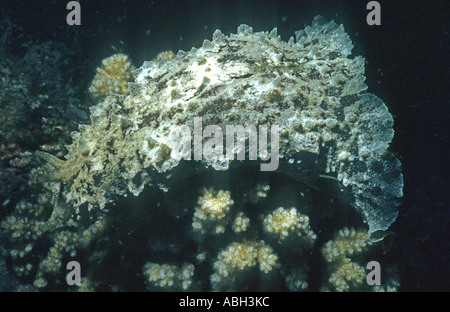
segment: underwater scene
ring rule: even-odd
[[[2,1],[0,8],[0,292],[425,292],[450,290],[449,254],[449,115],[450,4],[446,1],[336,1],[332,0],[234,1],[81,1]]]

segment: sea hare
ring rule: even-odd
[[[77,208],[87,204],[89,210],[101,208],[129,192],[137,196],[149,185],[165,185],[172,184],[193,172],[205,170],[227,170],[232,162],[240,162],[222,157],[204,159],[200,161],[177,159],[171,156],[176,142],[170,132],[174,126],[184,125],[193,131],[195,117],[202,117],[202,126],[215,125],[223,129],[228,125],[277,125],[279,138],[279,165],[277,171],[288,175],[312,188],[336,197],[350,204],[362,215],[374,240],[394,222],[398,213],[396,208],[402,195],[403,181],[400,161],[387,150],[394,134],[392,117],[383,101],[374,95],[366,92],[363,56],[351,56],[352,42],[342,26],[318,16],[311,25],[296,33],[287,42],[282,41],[275,28],[270,32],[255,32],[247,25],[239,26],[236,34],[226,35],[216,29],[211,40],[205,40],[200,48],[192,48],[189,52],[180,51],[171,59],[158,58],[145,63],[133,72],[134,78],[125,94],[109,96],[91,108],[91,124],[81,126],[75,134],[65,161],[59,161],[50,156],[41,154],[55,168],[49,178],[62,183],[52,184],[67,204]],[[250,161],[247,157],[246,165],[260,165],[261,161]],[[203,154],[209,148],[203,140]]]

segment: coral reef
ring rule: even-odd
[[[212,227],[214,228],[213,232],[218,233],[223,233],[225,230],[224,226],[228,223],[224,219],[229,210],[231,205],[234,203],[230,196],[230,192],[221,190],[216,194],[214,194],[213,189],[203,191],[204,195],[199,198],[198,202],[199,206],[195,210],[192,224],[194,231],[198,231],[205,233],[207,229]]]
[[[324,246],[322,250],[323,255],[326,261],[333,264],[333,272],[330,277],[329,281],[337,291],[349,291],[351,286],[356,287],[361,287],[364,283],[366,276],[365,268],[350,260],[348,256],[359,253],[366,249],[371,243],[368,236],[367,231],[357,231],[353,228],[349,229],[345,228],[339,231],[334,240],[327,242]]]
[[[236,280],[241,279],[246,275],[243,271],[250,269],[255,266],[258,266],[259,270],[265,274],[269,273],[273,268],[278,266],[278,256],[274,254],[273,249],[265,244],[262,240],[259,242],[241,242],[243,243],[234,242],[220,252],[214,264],[214,272],[211,276],[211,280],[212,290],[217,291],[235,291],[239,289],[232,289],[243,282]]]
[[[127,55],[119,53],[120,54],[115,54],[102,60],[102,67],[97,68],[97,72],[90,86],[89,91],[96,96],[103,99],[112,94],[124,94],[128,89],[128,83],[133,80],[131,72],[135,69]]]
[[[180,269],[176,265],[172,265],[164,264],[160,265],[155,263],[148,263],[143,267],[144,275],[150,285],[149,289],[152,290],[155,288],[160,288],[164,290],[183,291],[191,290],[190,288],[192,284],[192,277],[194,273],[194,266],[191,264],[184,264]]]
[[[276,235],[281,241],[287,238],[291,234],[296,236],[295,239],[307,242],[307,243],[312,245],[317,236],[311,231],[309,224],[309,217],[301,214],[297,212],[296,208],[292,208],[288,210],[281,207],[270,214],[266,216],[263,222],[265,230]]]
[[[333,289],[340,292],[347,291],[380,291],[384,290],[389,291],[397,291],[399,281],[395,280],[390,281],[381,287],[379,286],[371,288],[367,285],[366,280],[367,273],[364,267],[357,262],[351,260],[349,257],[353,258],[367,251],[372,243],[369,238],[368,234],[366,230],[356,230],[353,228],[343,228],[338,231],[334,239],[327,242],[322,248],[322,253],[326,261],[331,264],[329,270],[332,272],[329,278],[329,283]],[[368,263],[367,258],[363,263]]]
[[[163,51],[158,54],[155,60],[155,61],[160,62],[170,61],[176,57],[176,54],[172,51]]]
[[[232,227],[233,231],[236,233],[242,232],[246,231],[248,227],[250,222],[249,218],[247,218],[243,212],[239,212],[236,216],[233,222]]]
[[[34,42],[6,17],[2,16],[0,23],[0,173],[0,203],[4,209],[0,212],[0,216],[4,216],[6,212],[10,212],[20,199],[25,198],[31,191],[28,186],[29,173],[37,164],[31,154],[38,148],[61,158],[65,150],[65,146],[71,141],[70,132],[76,130],[79,124],[88,121],[87,109],[78,97],[81,92],[82,85],[75,85],[75,78],[79,69],[79,65],[74,56],[78,51],[69,49],[59,42]]]
[[[316,17],[311,25],[286,42],[281,40],[275,29],[270,32],[254,32],[248,25],[241,25],[236,33],[226,36],[218,30],[197,49],[162,54],[134,71],[128,57],[117,54],[104,60],[89,90],[101,100],[91,110],[91,122],[74,132],[64,160],[43,151],[35,153],[44,163],[32,171],[29,182],[37,197],[17,203],[13,212],[1,222],[1,235],[7,238],[13,270],[41,289],[68,289],[62,281],[65,261],[77,259],[82,265],[84,282],[78,290],[143,290],[288,290],[295,291],[324,289],[343,291],[359,287],[365,271],[352,257],[383,239],[384,233],[395,220],[403,186],[400,163],[388,150],[393,134],[393,118],[380,98],[366,92],[363,57],[350,57],[353,46],[343,27]],[[240,155],[252,152],[249,147],[230,149],[240,161],[227,158],[216,152],[219,144],[199,141],[203,155],[213,155],[193,161],[172,157],[179,144],[170,133],[174,126],[185,126],[195,134],[194,119],[201,115],[203,125],[224,129],[229,125],[276,125],[279,130],[279,154],[275,156],[280,166],[275,172],[260,172],[259,161],[240,159]],[[342,230],[336,238],[322,247],[324,259],[319,260],[322,243],[329,240],[333,230],[366,223],[364,231]],[[243,143],[252,133],[237,133],[238,143]],[[272,132],[271,153],[276,148]],[[309,274],[321,271],[325,277]]]
[[[324,246],[323,253],[325,258],[328,262],[332,262],[338,259],[343,258],[349,255],[355,254],[362,251],[368,247],[371,243],[368,236],[366,231],[356,231],[353,227],[352,229],[344,228],[339,231],[334,240],[330,241]]]

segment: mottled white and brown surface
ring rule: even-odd
[[[192,130],[194,117],[202,117],[203,126],[217,125],[225,129],[226,125],[278,125],[280,137],[280,164],[278,171],[288,174],[309,186],[342,199],[355,207],[368,224],[370,233],[386,229],[396,220],[398,200],[402,195],[403,183],[400,162],[387,150],[394,134],[392,117],[383,101],[376,96],[366,92],[363,56],[351,56],[353,46],[343,27],[317,16],[311,25],[298,32],[286,42],[281,40],[275,29],[270,32],[255,32],[248,25],[240,25],[236,34],[224,35],[219,30],[215,31],[211,40],[205,40],[202,47],[180,52],[168,62],[161,59],[145,63],[134,72],[134,80],[126,94],[108,97],[91,109],[91,124],[82,126],[73,136],[74,141],[64,162],[45,156],[56,169],[53,174],[64,201],[75,208],[87,203],[90,209],[103,206],[128,192],[138,196],[147,185],[158,185],[163,176],[174,175],[171,181],[190,173],[176,173],[181,162],[170,156],[175,142],[169,134],[174,125],[188,125]],[[198,170],[226,170],[229,164],[227,160],[217,159],[189,163]],[[260,163],[254,160],[251,165]]]

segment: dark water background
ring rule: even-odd
[[[96,68],[102,59],[119,51],[129,55],[137,67],[163,50],[189,50],[192,46],[200,47],[203,40],[211,37],[215,29],[221,29],[223,33],[235,32],[238,25],[244,23],[253,27],[255,31],[268,30],[278,26],[278,32],[285,41],[298,30],[309,24],[317,14],[343,25],[355,44],[353,55],[361,55],[367,59],[366,72],[368,91],[377,95],[386,103],[395,120],[395,135],[391,149],[402,162],[405,182],[403,204],[399,209],[399,217],[392,227],[395,234],[394,246],[400,267],[401,291],[450,291],[450,262],[449,223],[450,219],[449,170],[449,121],[450,7],[449,1],[381,1],[381,26],[368,26],[366,22],[366,1],[293,1],[118,1],[81,1],[81,26],[67,26],[66,21],[66,0],[54,1],[0,1],[0,18],[8,17],[13,23],[22,27],[21,31],[27,39],[37,42],[52,41],[59,42],[75,53],[71,62],[77,65],[74,78],[81,90],[87,90]],[[26,52],[21,45],[23,39],[16,39],[7,48],[9,53],[19,56]],[[80,94],[81,102],[86,95]]]

